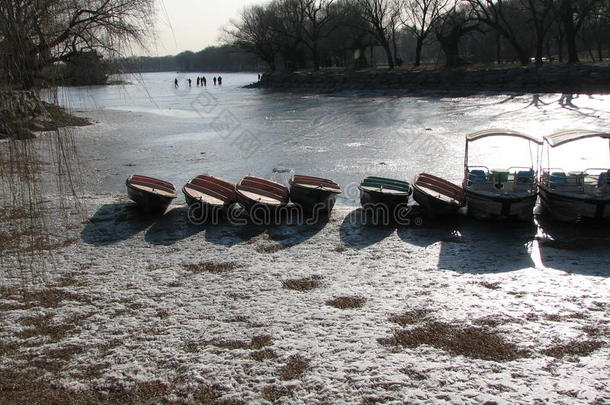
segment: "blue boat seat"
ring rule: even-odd
[[[486,175],[485,171],[478,169],[476,169],[469,172],[469,176],[468,178],[471,183],[486,183]]]
[[[526,171],[518,171],[516,174],[515,178],[517,183],[524,184],[533,184],[534,180],[535,174],[533,170],[530,170]]]
[[[550,176],[550,182],[551,188],[554,188],[559,186],[566,185],[568,182],[566,174],[563,172],[552,172]]]
[[[601,188],[606,186],[610,184],[610,170],[606,171],[608,172],[602,172],[599,176],[598,183],[598,187]]]

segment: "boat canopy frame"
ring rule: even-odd
[[[586,130],[565,130],[556,132],[550,135],[545,136],[544,139],[548,145],[552,148],[556,147],[572,142],[588,138],[596,137],[610,139],[610,132],[605,132]]]
[[[469,165],[468,166],[469,158],[469,143],[485,138],[492,137],[514,137],[524,139],[537,145],[536,158],[535,167],[532,160],[532,168],[536,171],[540,163],[540,148],[543,144],[543,140],[528,134],[516,131],[497,128],[493,129],[488,129],[475,132],[466,135],[464,166],[464,176],[467,176]]]

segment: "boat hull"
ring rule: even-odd
[[[540,201],[543,215],[547,215],[558,221],[567,222],[579,222],[583,221],[606,222],[610,222],[610,197],[603,198],[585,197],[581,198],[573,197],[563,194],[554,192],[541,185],[539,188]]]
[[[480,219],[500,219],[505,218],[507,219],[528,220],[533,217],[533,212],[537,198],[536,194],[521,197],[503,196],[490,196],[476,193],[466,189],[465,193],[468,215]]]
[[[425,211],[429,217],[452,215],[456,214],[460,208],[465,205],[465,198],[463,189],[456,185],[441,178],[426,173],[422,173],[415,177],[413,184],[413,198]]]
[[[247,197],[242,194],[238,193],[237,196],[237,201],[244,209],[249,216],[265,222],[269,219],[271,221],[276,217],[281,209],[287,205],[287,203],[275,205],[276,204],[267,204]]]
[[[456,214],[462,205],[448,203],[431,195],[426,193],[414,186],[413,197],[415,201],[423,207],[428,215],[432,217],[439,216],[453,215]]]
[[[194,198],[182,189],[187,204],[189,207],[189,217],[192,222],[202,222],[217,221],[227,216],[227,213],[233,202],[222,204],[212,204],[204,202],[200,199]]]
[[[308,212],[318,212],[327,214],[331,212],[335,204],[338,193],[322,190],[311,189],[299,187],[298,185],[291,185],[290,190],[290,198],[292,202],[298,205]]]
[[[236,185],[236,193],[237,201],[245,210],[247,215],[256,222],[269,223],[276,220],[280,214],[280,210],[284,208],[289,202],[289,192],[288,188],[281,184],[264,179],[252,176],[246,176]]]
[[[363,207],[369,205],[385,205],[391,210],[395,209],[399,205],[408,203],[409,199],[409,195],[393,195],[382,192],[374,191],[360,190],[360,202]]]
[[[135,202],[138,208],[143,211],[149,213],[161,213],[165,212],[175,197],[167,197],[134,188],[127,184],[128,197]]]

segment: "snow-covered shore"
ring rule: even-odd
[[[47,270],[47,283],[36,290],[19,282],[18,255],[3,252],[0,309],[0,336],[2,387],[17,372],[8,398],[28,397],[19,380],[42,373],[40,389],[60,390],[69,397],[76,391],[92,393],[97,402],[112,401],[117,392],[130,392],[133,398],[197,403],[203,389],[217,403],[337,403],[610,403],[609,375],[610,261],[606,236],[554,226],[548,236],[535,226],[490,224],[463,220],[425,225],[419,228],[373,227],[361,223],[350,207],[338,207],[327,222],[309,226],[285,225],[266,227],[223,225],[194,226],[187,222],[185,207],[176,205],[163,218],[143,218],[119,195],[93,195],[62,226],[61,237]],[[153,383],[163,388],[150,391]]]

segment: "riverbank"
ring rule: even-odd
[[[56,130],[60,128],[72,126],[85,126],[92,123],[87,119],[70,114],[62,107],[42,101],[35,91],[0,90],[0,139],[6,138],[19,139],[31,139],[35,137],[34,132]]]
[[[517,93],[599,93],[610,92],[610,65],[569,65],[550,64],[541,66],[478,69],[422,70],[401,70],[389,71],[385,70],[369,71],[331,71],[264,74],[259,82],[246,86],[252,88],[264,88],[278,90],[302,89],[327,91],[362,90],[404,90],[411,93],[426,91],[446,91],[466,95],[480,92]]]

